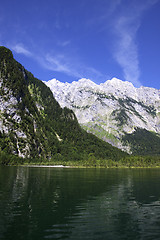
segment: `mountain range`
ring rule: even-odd
[[[92,134],[87,132],[79,125],[75,113],[70,109],[64,106],[61,107],[57,100],[54,97],[49,87],[48,87],[40,80],[34,77],[32,73],[28,72],[23,66],[14,59],[12,52],[8,49],[1,46],[0,49],[0,156],[2,153],[9,154],[23,158],[32,159],[39,162],[41,158],[43,162],[48,161],[61,160],[72,160],[76,161],[84,159],[110,159],[117,160],[127,155],[124,152],[103,141]],[[5,164],[10,161],[10,157],[4,159]]]
[[[0,47],[0,157],[3,153],[20,157],[24,159],[34,159],[34,161],[56,161],[71,160],[75,161],[82,160],[108,159],[116,161],[131,154],[138,155],[160,155],[160,90],[144,87],[136,88],[130,83],[114,78],[98,85],[87,79],[81,79],[78,81],[70,83],[63,83],[55,79],[45,82],[36,78],[19,63],[15,60],[11,51],[4,47]],[[5,157],[5,163],[11,158]]]
[[[44,83],[51,89],[55,98],[62,107],[66,107],[73,110],[82,128],[109,143],[129,153],[144,155],[145,154],[160,154],[160,90],[152,88],[146,87],[135,88],[132,83],[114,78],[98,85],[88,79],[83,78],[78,81],[75,81],[71,83],[63,83],[55,79],[50,80]]]

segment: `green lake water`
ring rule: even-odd
[[[63,168],[18,167],[0,167],[0,240],[20,240],[63,239],[73,239],[108,240],[112,239],[117,240],[139,239],[150,240],[160,239],[160,169],[85,169]]]

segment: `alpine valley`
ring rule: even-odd
[[[122,81],[116,78],[114,78],[98,85],[88,79],[80,79],[79,81],[70,83],[63,83],[55,79],[45,82],[47,86],[51,89],[56,100],[60,103],[61,107],[67,107],[72,110],[73,110],[79,122],[83,128],[89,132],[94,134],[101,139],[129,153],[144,155],[151,154],[160,154],[160,90],[152,88],[146,87],[135,88],[132,83],[126,81]]]
[[[49,87],[48,87],[41,81],[37,79],[20,64],[14,59],[11,51],[4,47],[0,47],[0,161],[4,164],[11,164],[12,158],[14,163],[20,159],[33,159],[38,162],[42,161],[43,163],[48,162],[71,160],[75,161],[82,160],[106,159],[119,160],[128,154],[107,143],[81,128],[73,111],[66,107],[62,108],[54,97]],[[17,160],[15,160],[15,156],[17,156]]]
[[[119,80],[115,78],[102,84],[98,85],[87,79],[82,79],[76,82],[68,83],[62,83],[54,79],[44,83],[36,78],[14,59],[12,52],[8,49],[1,46],[0,49],[0,164],[19,164],[23,163],[50,164],[68,164],[88,166],[136,166],[159,166],[160,146],[160,91],[155,89],[142,87],[137,89],[130,83]],[[130,157],[128,153],[134,153]]]

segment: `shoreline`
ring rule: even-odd
[[[70,166],[60,165],[40,165],[32,164],[34,165],[27,164],[25,165],[15,165],[14,166],[29,167],[38,168],[36,167],[43,168],[87,168],[102,169],[102,168],[105,169],[154,169],[152,168],[156,169],[160,169],[160,166],[91,166],[77,165],[73,166],[75,165]],[[13,166],[13,165],[7,165],[9,166]]]
[[[21,165],[19,166],[26,167],[39,167],[44,168],[42,167],[55,168],[71,168],[71,166],[57,165]]]

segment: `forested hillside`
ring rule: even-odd
[[[130,134],[126,134],[123,138],[123,140],[124,144],[129,145],[131,146],[131,150],[134,155],[160,155],[160,134],[156,134],[155,132],[150,132],[145,129],[143,129],[137,128],[134,133]]]
[[[37,79],[20,64],[14,59],[11,51],[4,47],[0,47],[0,100],[1,104],[0,109],[0,152],[24,158],[37,159],[42,159],[42,161],[46,161],[56,159],[67,159],[76,161],[93,157],[101,159],[109,159],[118,160],[127,154],[99,139],[93,135],[88,133],[81,128],[73,111],[66,108],[61,108],[59,104],[55,99],[50,89],[41,81]]]

